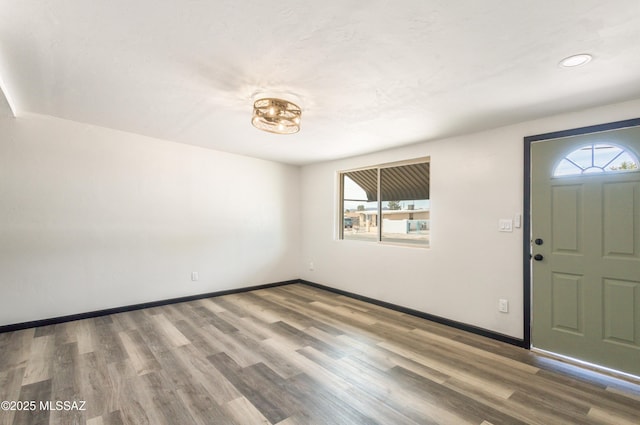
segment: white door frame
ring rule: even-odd
[[[531,147],[532,143],[561,138],[619,129],[631,127],[640,126],[640,118],[626,120],[560,131],[524,137],[524,189],[523,212],[523,284],[524,288],[523,297],[524,302],[523,333],[524,336],[523,341],[525,348],[530,349],[531,345],[532,318],[531,314],[532,310],[532,275],[531,260],[532,253],[531,216]]]

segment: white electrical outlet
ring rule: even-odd
[[[199,276],[198,272],[192,272],[191,276],[191,280],[193,281],[197,281],[199,280]]]
[[[504,299],[499,299],[498,307],[499,311],[504,313],[508,313],[508,300]]]
[[[314,268],[314,264],[313,262],[309,262],[309,269],[310,271],[314,271],[315,267]]]

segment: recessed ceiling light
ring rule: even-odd
[[[589,62],[592,60],[592,56],[588,54],[577,54],[565,58],[560,61],[560,66],[565,67],[575,67],[587,64]]]

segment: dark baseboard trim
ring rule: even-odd
[[[404,307],[324,285],[300,279],[292,280],[207,293],[156,301],[125,306],[77,314],[33,321],[0,326],[0,334],[4,333],[86,319],[142,309],[227,295],[299,283],[325,290],[404,313],[462,330],[486,337],[520,347],[529,348],[525,341],[506,335],[416,310]]]
[[[523,340],[489,330],[448,319],[438,316],[375,299],[316,283],[304,280],[298,281],[306,285],[329,291],[335,293],[380,306],[442,324],[458,329],[524,348],[529,349],[529,347]]]
[[[33,321],[13,324],[0,326],[0,334],[3,333],[38,327],[58,324],[73,321],[103,316],[136,310],[202,299],[269,288],[297,283],[301,282],[299,279],[292,280],[253,286],[226,290],[163,300],[137,304],[113,308],[83,313]]]

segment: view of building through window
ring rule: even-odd
[[[429,246],[430,216],[429,175],[429,159],[422,159],[412,162],[406,162],[400,165],[385,165],[341,173],[341,185],[342,189],[341,206],[342,229],[340,235],[342,239],[407,244],[419,246]]]

